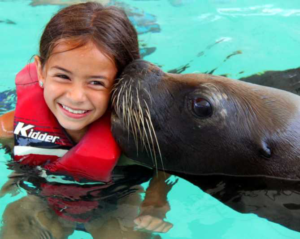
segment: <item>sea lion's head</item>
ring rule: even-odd
[[[299,112],[300,97],[284,91],[229,79],[224,77],[201,74],[169,74],[164,72],[156,66],[143,60],[136,60],[125,69],[114,90],[113,99],[112,131],[123,151],[127,156],[147,166],[174,172],[198,175],[205,174],[264,175],[288,178],[300,178],[300,116]]]

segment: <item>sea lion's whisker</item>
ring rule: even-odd
[[[158,167],[156,155],[155,145],[154,144],[152,135],[151,131],[152,131],[149,124],[150,124],[149,122],[149,118],[146,118],[145,121],[148,127],[149,137],[150,135],[151,140],[151,144],[150,146],[149,144],[149,149],[151,152],[151,147],[152,146],[153,153],[151,154],[155,156],[154,157],[153,156],[152,161],[154,160],[156,170],[156,174],[158,174]]]
[[[149,141],[147,133],[145,129],[144,121],[142,119],[141,122],[143,126],[143,134],[142,143],[143,149],[145,149],[147,154],[150,155],[151,159],[153,158],[151,153],[151,149],[149,152],[147,145],[149,145]]]
[[[132,97],[133,99],[132,92],[132,86],[131,82],[132,84],[132,78],[130,81],[129,91],[128,89],[130,98],[129,110],[129,114],[131,125],[132,123],[132,119],[133,105],[133,101]]]
[[[141,121],[144,134],[143,137],[143,141],[144,143],[146,138],[146,143],[142,144],[145,146],[146,152],[147,150],[147,145],[150,145],[149,137],[148,136],[145,125],[145,119],[143,113],[143,111],[141,107],[139,97],[138,99],[139,117]],[[150,156],[153,160],[153,157],[152,152],[150,147],[149,154],[150,152]]]
[[[130,131],[132,133],[134,140],[136,148],[138,149],[138,133],[134,124],[131,124],[131,126],[132,130],[129,129],[128,132],[128,136],[130,135]],[[133,122],[135,122],[134,120]]]
[[[131,95],[130,96],[130,103],[128,109],[128,115],[130,123],[130,126],[133,132],[133,135],[136,147],[138,153],[138,132],[140,132],[140,128],[138,118],[137,118],[135,113],[136,113],[133,108],[133,104],[132,95]],[[128,134],[130,132],[130,128],[129,130]],[[131,90],[131,89],[132,88],[128,89]],[[130,91],[130,95],[131,93]]]
[[[135,115],[135,113],[132,108],[129,108],[128,111],[128,121],[129,123],[128,128],[129,126],[128,131],[128,137],[131,131],[134,138],[134,141],[137,148],[138,150],[138,132],[137,128],[135,124],[136,123],[134,115]]]
[[[125,78],[119,78],[117,82],[115,83],[113,88],[111,92],[112,96],[112,98],[115,98],[116,93],[120,90],[118,89],[119,85],[123,82],[121,81]]]
[[[116,89],[118,88],[114,88],[112,91],[112,98],[111,96],[112,100],[112,105],[116,110],[117,105],[116,104],[116,97],[118,93],[119,95],[119,90]]]
[[[120,91],[118,91],[118,96],[117,94],[114,98],[114,100],[112,104],[117,115],[121,114],[120,113],[119,107],[121,106],[118,105],[117,98],[119,98],[120,94]]]
[[[130,128],[130,110],[128,106],[128,90],[125,90],[125,104],[127,107],[126,106],[126,111],[124,111],[128,114],[125,115],[125,118],[127,118],[127,123],[126,121],[128,131]]]
[[[152,134],[151,130],[152,131],[150,127],[149,118],[147,118],[149,117],[145,118],[145,122],[147,126],[148,131],[151,142],[151,144],[149,145],[150,149],[152,145],[152,147],[154,156],[156,153],[155,147],[152,135]]]
[[[122,116],[124,124],[127,125],[127,118],[125,114],[126,111],[125,106],[125,99],[124,98],[126,97],[123,96],[122,106],[122,110],[123,118]]]
[[[153,101],[152,97],[149,91],[145,89],[142,90],[147,93],[148,96],[151,104]],[[145,100],[144,99],[144,101],[145,101]]]
[[[112,105],[115,105],[115,99],[116,101],[115,96],[115,95],[117,91],[116,92],[116,88],[114,88],[111,93],[112,97],[111,95],[112,103]]]
[[[143,137],[143,133],[140,126],[140,121],[139,114],[135,111],[133,111],[133,115],[136,123],[137,125],[138,133],[139,131],[142,139]]]
[[[121,87],[120,91],[119,89],[119,94],[118,95],[116,104],[118,107],[117,111],[118,109],[118,114],[122,113],[120,111],[120,106],[119,102],[120,100],[120,96],[122,93],[124,87],[124,83]]]
[[[139,95],[139,91],[137,90],[137,98],[138,116],[139,120],[140,118],[140,122],[142,125],[143,131],[142,131],[143,133],[141,138],[143,143],[143,146],[148,154],[149,154],[153,161],[153,158],[152,151],[150,147],[150,143],[147,131],[146,132],[145,119],[143,112],[143,109],[142,109],[140,100]],[[149,146],[149,150],[148,152],[148,148]],[[146,139],[146,143],[145,141]]]
[[[113,99],[115,95],[118,90],[116,86],[117,86],[118,82],[117,84],[116,82],[112,90],[111,91],[111,98]]]
[[[132,95],[132,85],[133,79],[131,77],[130,82],[129,86],[130,84],[129,89],[129,94]]]
[[[121,77],[120,79],[119,77],[114,85],[114,88],[116,88],[121,84],[123,83],[124,77]]]
[[[135,111],[133,111],[133,115],[135,120],[134,122],[135,122],[137,127],[136,127],[138,131],[140,134],[140,138],[142,142],[142,148],[144,147],[144,143],[143,132],[141,129],[140,125],[141,123],[139,118],[139,114]],[[138,150],[138,147],[137,148]]]
[[[154,158],[154,157],[153,153],[151,149],[151,145],[148,135],[146,131],[146,129],[147,128],[143,127],[145,132],[146,139],[146,143],[147,143],[145,148],[147,153],[149,154],[152,160],[152,161],[154,164],[156,163],[155,161],[153,162]]]
[[[128,101],[128,90],[125,89],[125,99],[127,103]],[[124,86],[125,85],[126,88],[128,83],[128,82],[129,81],[125,82]]]
[[[119,107],[120,107],[118,103],[118,99],[120,96],[120,91],[119,89],[118,93],[114,98],[113,105],[115,110],[118,115],[119,115],[120,111],[119,113]]]
[[[134,139],[135,146],[137,150],[137,157],[138,155],[138,148],[139,150],[138,137],[136,130],[133,135]]]
[[[163,160],[161,152],[159,143],[158,142],[157,136],[154,128],[153,123],[151,119],[150,110],[148,105],[146,101],[144,99],[144,102],[147,108],[146,113],[148,117],[150,125],[150,127],[153,133],[155,141],[159,155],[160,160],[161,160],[162,168],[164,171],[164,167]]]
[[[143,148],[147,149],[146,146],[147,145],[145,141],[147,138],[147,131],[146,133],[145,128],[144,119],[140,117],[142,115],[138,114],[139,124],[143,125],[142,126],[141,136],[142,144]]]
[[[143,120],[142,122],[143,118],[144,120],[143,111],[141,107],[139,96],[138,90],[136,91],[137,97],[137,111],[139,114],[138,113],[139,120],[140,118],[143,125]],[[144,138],[144,135],[141,137]],[[144,128],[144,125],[143,126]]]

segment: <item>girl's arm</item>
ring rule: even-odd
[[[14,126],[14,111],[12,111],[0,116],[0,145],[1,143],[0,147],[6,148],[9,151],[13,148],[14,144],[13,130]]]
[[[173,186],[177,181],[173,182],[168,182],[168,178],[172,175],[158,170],[158,174],[153,177],[146,191],[145,197],[140,209],[140,213],[139,217],[134,220],[136,225],[136,229],[142,229],[155,232],[168,232],[173,226],[173,224],[165,221],[166,213],[170,210],[170,206],[167,200],[167,195]]]
[[[14,117],[14,115],[15,111],[12,111],[0,116],[0,138],[12,138],[13,136]]]

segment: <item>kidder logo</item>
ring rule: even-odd
[[[40,140],[42,141],[55,143],[56,139],[57,140],[61,138],[57,136],[50,135],[47,133],[43,133],[39,131],[34,131],[34,129],[32,129],[36,126],[30,124],[26,125],[22,122],[18,122],[18,123],[14,131],[14,134],[29,138]]]

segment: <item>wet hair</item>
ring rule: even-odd
[[[112,6],[104,6],[95,2],[88,2],[69,6],[63,9],[56,14],[49,22],[45,28],[40,41],[40,60],[43,67],[51,55],[53,50],[57,45],[65,40],[69,40],[76,45],[71,50],[84,45],[90,41],[94,43],[102,53],[113,59],[118,70],[118,75],[122,71],[124,67],[132,61],[140,58],[138,43],[137,32],[129,20],[124,11],[119,8]]]

